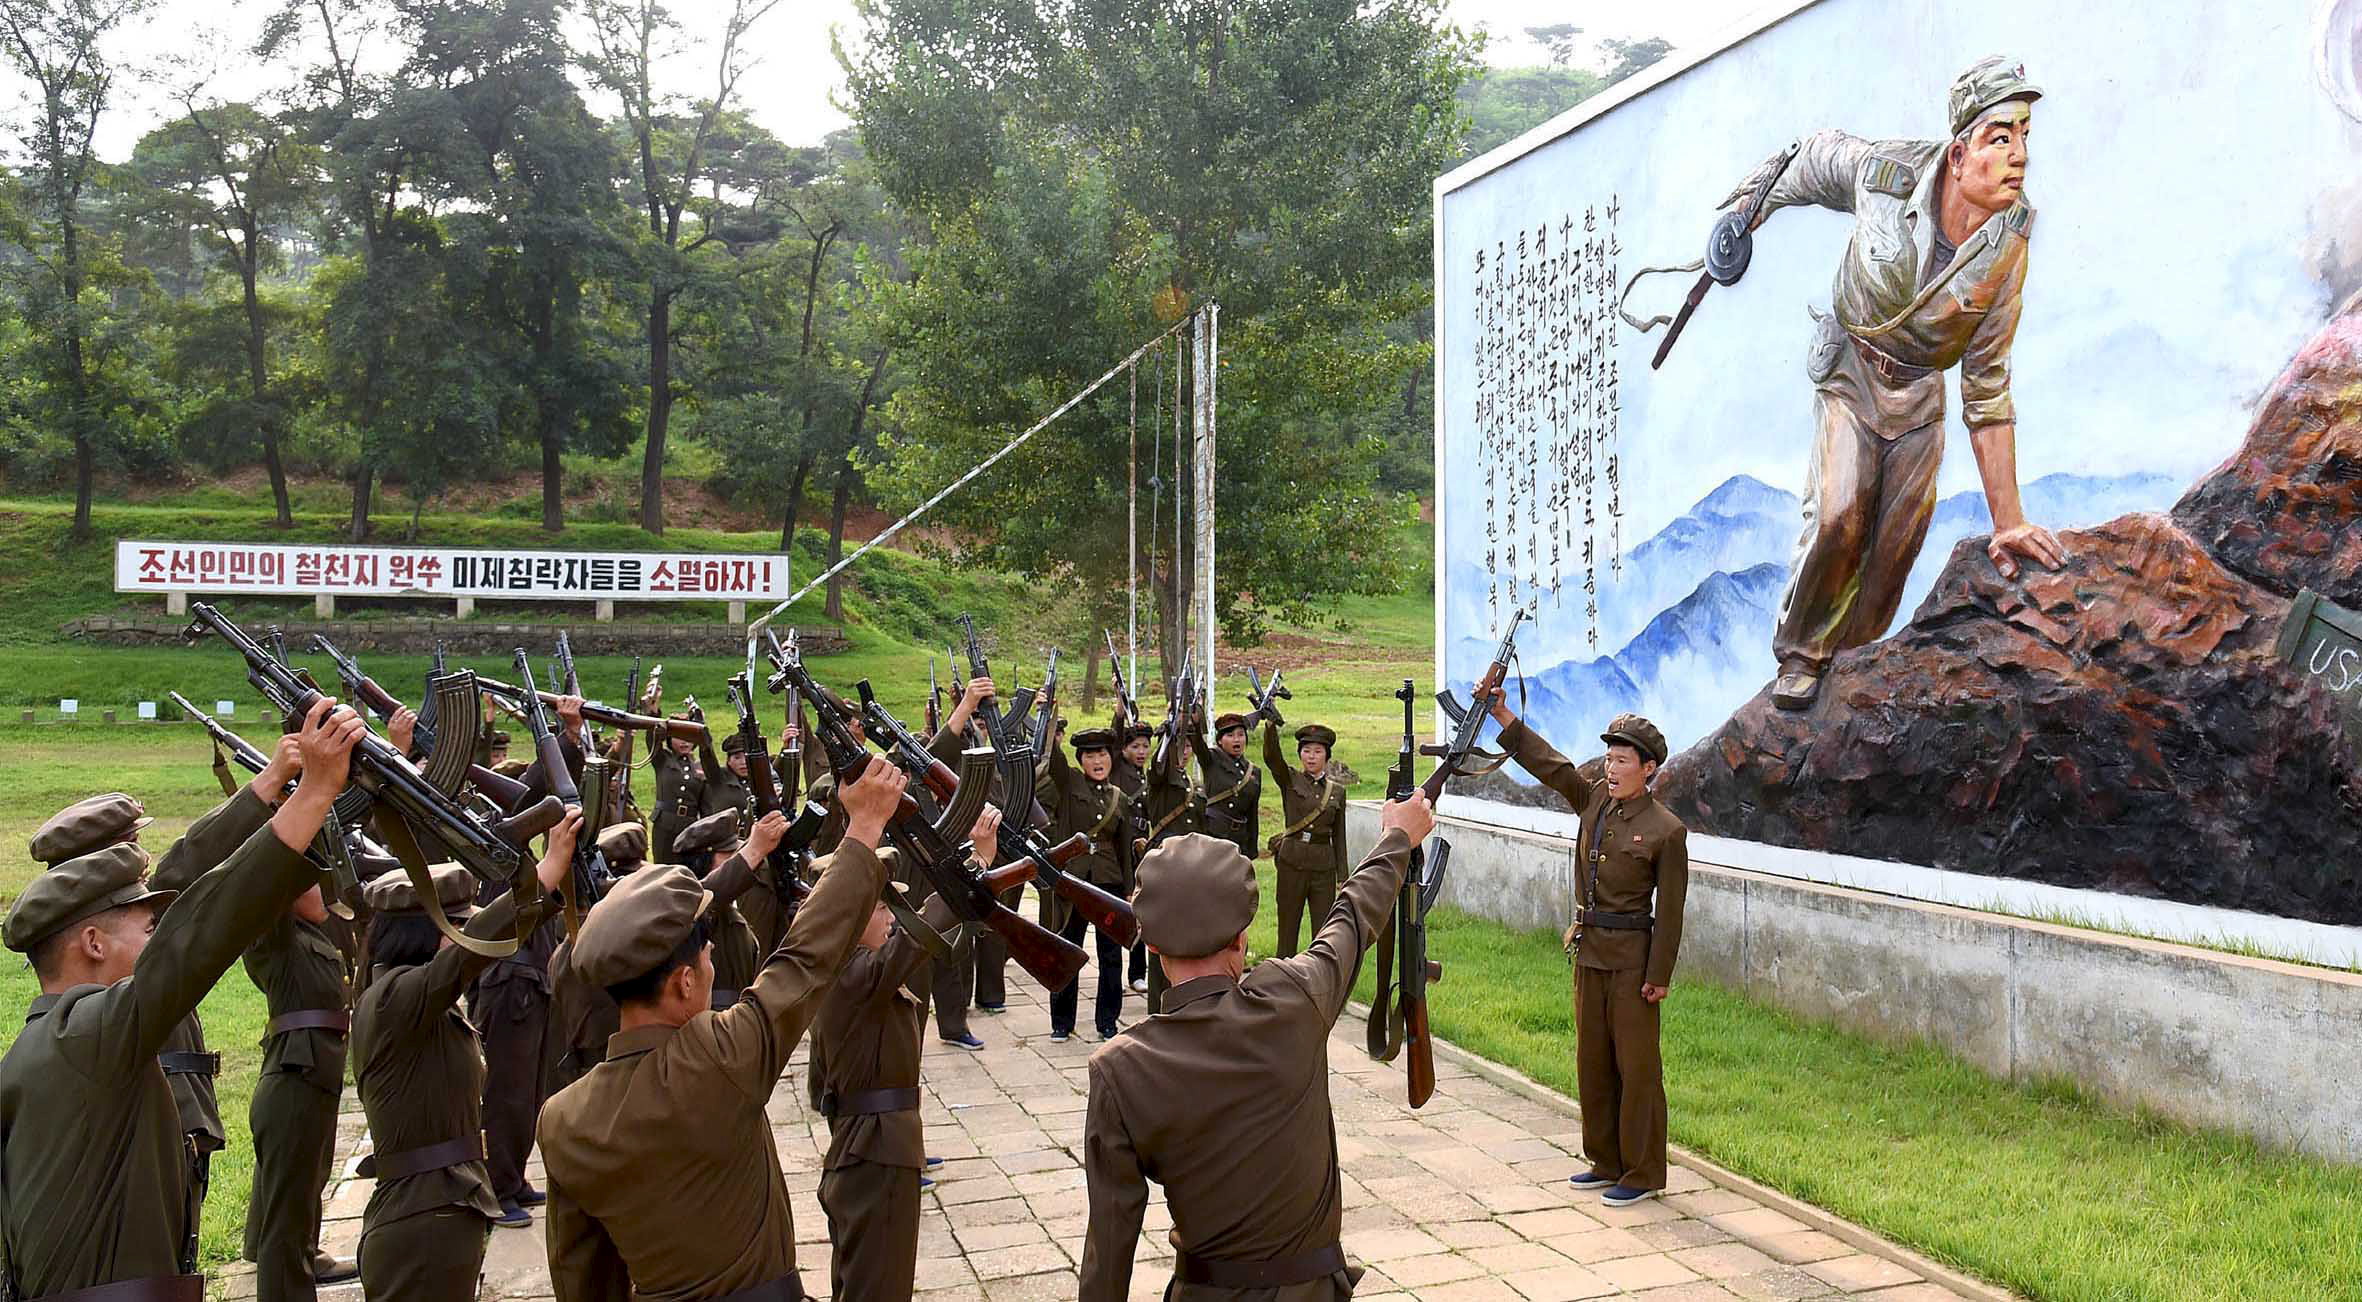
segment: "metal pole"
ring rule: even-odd
[[[1212,685],[1216,671],[1214,652],[1216,624],[1215,577],[1215,468],[1218,354],[1218,304],[1210,303],[1203,309],[1197,399],[1197,433],[1194,468],[1196,481],[1193,502],[1195,517],[1200,681]]]
[[[1132,674],[1127,675],[1127,681],[1136,682],[1137,596],[1138,580],[1137,498],[1137,364],[1130,371],[1130,427],[1127,469],[1127,649],[1132,661]]]

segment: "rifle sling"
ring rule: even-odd
[[[1276,856],[1278,846],[1297,834],[1304,831],[1327,814],[1329,810],[1328,802],[1333,782],[1325,773],[1321,779],[1322,786],[1317,801],[1313,810],[1278,833],[1269,843],[1269,852]]]
[[[414,890],[418,893],[423,910],[438,932],[464,951],[488,958],[505,958],[519,951],[522,935],[503,940],[485,940],[470,936],[453,926],[445,913],[428,869],[428,862],[406,821],[389,806],[380,806],[376,823],[386,846],[393,850]],[[520,909],[519,922],[524,923],[525,915]]]

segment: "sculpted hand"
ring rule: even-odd
[[[2016,578],[2021,559],[2049,569],[2058,569],[2065,561],[2069,553],[2053,534],[2039,525],[2023,522],[2015,527],[1997,530],[1988,541],[1987,552],[1998,573],[2005,579]]]

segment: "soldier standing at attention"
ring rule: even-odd
[[[456,1008],[463,994],[492,960],[449,943],[430,921],[419,893],[405,872],[390,872],[369,882],[363,893],[372,910],[370,941],[374,972],[354,1011],[355,1086],[365,1106],[373,1149],[360,1172],[376,1181],[362,1218],[361,1250],[364,1294],[375,1302],[473,1302],[492,1223],[502,1212],[486,1167],[481,1106],[486,1066],[473,1028]],[[431,887],[447,918],[474,938],[489,940],[515,933],[515,898],[507,893],[470,920],[477,889],[474,876],[458,864],[441,864],[431,869]],[[581,821],[577,810],[549,832],[536,874],[544,892],[556,891],[568,875]],[[535,923],[555,915],[559,897],[545,893],[533,906]]]
[[[365,726],[352,711],[324,698],[310,711],[296,736],[302,776],[295,790],[223,865],[198,877],[159,921],[158,910],[169,901],[143,883],[148,856],[135,844],[117,844],[41,873],[21,892],[0,931],[7,948],[27,955],[42,989],[0,1067],[0,1232],[12,1297],[31,1300],[114,1284],[140,1284],[142,1296],[201,1302],[204,1281],[178,1267],[191,1230],[186,1136],[157,1056],[176,1028],[243,952],[319,874],[303,853],[316,836],[347,776],[350,752]]]
[[[539,1139],[551,1183],[547,1247],[558,1302],[676,1302],[724,1298],[785,1302],[802,1299],[790,1203],[765,1108],[789,1058],[857,937],[886,878],[875,848],[905,792],[909,778],[882,757],[872,757],[862,775],[839,793],[848,818],[845,838],[746,997],[723,1012],[711,1009],[712,966],[703,917],[709,895],[685,868],[647,868],[624,879],[589,913],[575,942],[575,961],[586,979],[605,987],[620,1007],[622,1031],[610,1042],[607,1059],[550,1101],[542,1116]]]
[[[1343,1204],[1328,1084],[1327,1042],[1364,955],[1397,900],[1411,851],[1433,829],[1433,811],[1422,795],[1382,806],[1380,837],[1302,955],[1264,962],[1245,975],[1245,933],[1257,909],[1253,863],[1228,841],[1202,835],[1176,837],[1143,859],[1136,908],[1144,934],[1171,981],[1163,1011],[1091,1055],[1084,1158],[1090,1209],[1079,1295],[1083,1302],[1118,1302],[1128,1296],[1151,1177],[1164,1186],[1177,1256],[1167,1297],[1267,1299],[1288,1302],[1349,1298],[1362,1272],[1346,1262],[1340,1243]]]
[[[1215,719],[1215,743],[1210,749],[1198,731],[1190,731],[1190,744],[1197,757],[1205,787],[1204,831],[1233,843],[1252,860],[1262,853],[1258,832],[1261,771],[1243,757],[1249,731],[1247,717],[1230,711]]]
[[[818,1196],[828,1218],[835,1302],[906,1302],[913,1294],[920,1214],[921,1172],[927,1164],[919,1094],[925,1003],[903,985],[929,961],[924,948],[893,924],[892,914],[882,903],[874,905],[862,936],[826,994],[813,1030],[816,1070],[826,1074],[817,1109],[828,1119],[831,1137]],[[1000,814],[988,804],[970,833],[979,871],[993,864]],[[927,923],[948,935],[960,924],[941,896],[929,900],[923,915]]]
[[[650,861],[667,864],[674,860],[674,836],[704,814],[706,774],[699,763],[691,738],[659,728],[653,732],[651,762],[656,774],[656,799],[651,830]],[[669,717],[673,722],[691,722],[693,716],[683,712]]]
[[[1326,916],[1345,865],[1344,818],[1347,788],[1327,772],[1337,734],[1319,723],[1304,725],[1295,732],[1301,771],[1289,765],[1282,752],[1275,723],[1265,722],[1264,761],[1281,786],[1285,827],[1268,845],[1275,862],[1279,905],[1278,955],[1285,958],[1296,953],[1300,927],[1308,908],[1315,922]]]
[[[302,892],[243,954],[244,971],[268,1004],[262,1067],[250,1101],[249,1121],[254,1147],[254,1169],[244,1229],[244,1256],[255,1263],[257,1302],[298,1302],[315,1297],[315,1262],[322,1215],[321,1194],[333,1168],[337,1118],[345,1075],[346,1037],[349,1028],[343,955],[325,927],[328,915],[319,885]]]
[[[1132,856],[1131,799],[1112,779],[1116,735],[1108,729],[1090,728],[1076,735],[1072,743],[1077,762],[1069,764],[1055,737],[1046,758],[1048,784],[1040,793],[1051,816],[1053,843],[1081,832],[1091,839],[1092,849],[1067,866],[1068,873],[1125,898],[1129,895]],[[1040,892],[1040,922],[1078,945],[1088,931],[1096,937],[1094,959],[1096,967],[1095,1038],[1104,1042],[1118,1033],[1123,995],[1125,948],[1096,928],[1053,891]],[[1079,1001],[1079,977],[1050,995],[1051,1041],[1062,1042],[1073,1034]]]
[[[1660,730],[1637,714],[1618,715],[1605,730],[1604,780],[1591,780],[1507,708],[1505,693],[1496,688],[1489,697],[1502,748],[1535,778],[1564,797],[1580,816],[1573,922],[1564,937],[1575,971],[1579,1097],[1589,1169],[1570,1178],[1577,1188],[1603,1190],[1603,1203],[1622,1207],[1657,1195],[1665,1187],[1667,1118],[1659,1042],[1661,1003],[1668,994],[1680,944],[1688,871],[1685,825],[1647,789],[1668,751]]]

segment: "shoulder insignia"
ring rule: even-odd
[[[1916,169],[1904,161],[1881,155],[1872,155],[1864,165],[1863,184],[1871,191],[1897,197],[1908,197],[1916,187],[1918,180]]]
[[[2035,215],[2031,206],[2021,200],[2004,212],[2003,221],[2008,228],[2022,238],[2029,238]]]

